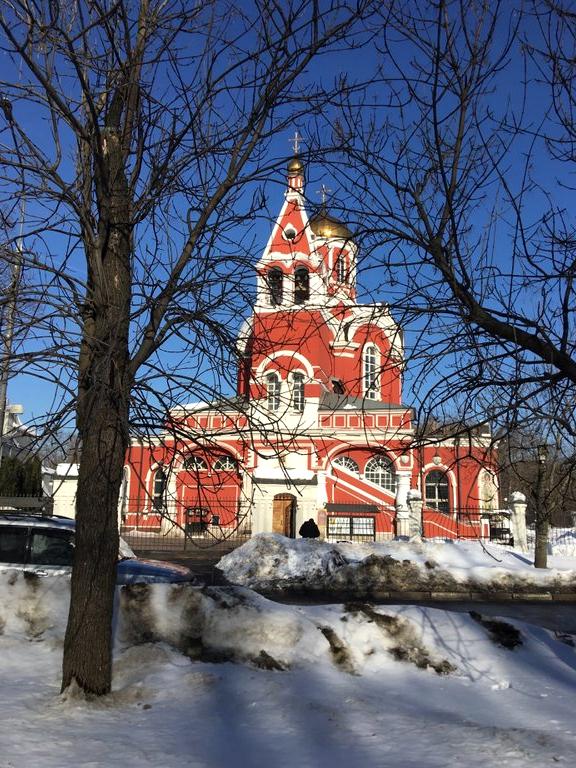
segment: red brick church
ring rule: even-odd
[[[494,460],[489,432],[458,433],[445,430],[416,441],[412,409],[402,401],[402,374],[404,358],[402,333],[385,304],[359,304],[356,299],[357,247],[347,226],[329,214],[325,206],[309,219],[304,199],[305,167],[297,154],[289,163],[284,201],[257,267],[257,285],[254,309],[239,331],[237,396],[227,402],[192,404],[171,411],[165,434],[151,445],[132,444],[127,461],[123,514],[125,526],[159,532],[169,526],[192,535],[223,535],[236,529],[295,536],[304,519],[314,518],[326,539],[364,538],[379,539],[422,532],[429,537],[488,535],[487,512],[498,507]]]

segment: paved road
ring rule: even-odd
[[[396,604],[400,603],[422,605],[453,611],[464,612],[474,610],[485,615],[514,618],[541,626],[551,630],[576,635],[576,603],[563,603],[556,601],[546,601],[533,603],[503,602],[449,601],[445,602],[437,601],[432,602],[388,600],[386,601],[377,601],[381,604]],[[226,552],[216,552],[212,549],[202,550],[196,549],[188,552],[172,553],[158,551],[142,550],[138,553],[144,557],[159,559],[167,559],[187,565],[208,585],[226,585],[226,581],[220,572],[215,567],[215,563]],[[281,597],[270,597],[284,603],[297,604],[316,604],[320,602],[331,603],[329,594],[319,595],[309,600],[300,595],[295,597],[285,594]]]
[[[558,632],[576,635],[576,603],[572,602],[550,601],[522,602],[518,600],[513,601],[492,601],[488,602],[468,600],[458,601],[454,600],[444,601],[403,600],[394,598],[382,600],[368,600],[371,604],[386,605],[417,605],[457,612],[464,612],[475,611],[484,615],[521,620],[530,623]],[[304,595],[291,596],[288,592],[281,595],[266,595],[269,599],[286,604],[301,605],[335,604],[343,602],[342,600],[331,600],[328,593],[312,595],[309,599]],[[363,596],[359,601],[367,601]]]
[[[537,603],[487,603],[483,602],[443,603],[420,603],[420,604],[452,611],[465,612],[472,610],[485,615],[516,619],[547,628],[554,631],[576,635],[576,607],[574,603],[569,604],[541,602]]]

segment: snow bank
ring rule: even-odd
[[[230,582],[266,591],[300,588],[323,590],[339,590],[364,595],[373,590],[403,591],[412,590],[441,592],[458,591],[527,591],[534,587],[544,587],[558,591],[573,591],[576,587],[576,559],[568,557],[551,557],[549,570],[535,570],[530,559],[525,555],[512,549],[473,541],[424,542],[347,543],[337,544],[311,540],[292,540],[276,534],[260,534],[221,559],[218,565]]]
[[[293,584],[299,581],[306,585],[334,573],[349,562],[342,552],[342,548],[312,539],[289,539],[277,534],[259,534],[251,538],[242,546],[229,553],[219,561],[218,566],[225,574],[229,581],[251,587],[286,581]]]
[[[297,661],[312,660],[319,654],[318,646],[326,645],[313,624],[292,607],[272,603],[249,589],[209,587],[199,588],[186,585],[134,585],[123,589],[121,595],[121,621],[119,631],[120,642],[129,645],[152,641],[166,642],[193,658],[216,661],[250,661],[260,666],[288,667]]]
[[[22,573],[0,574],[0,716],[3,722],[2,765],[66,768],[120,764],[138,768],[193,766],[199,768],[321,767],[346,768],[351,765],[460,768],[464,756],[467,768],[540,768],[544,765],[572,764],[576,746],[573,722],[576,666],[572,635],[561,636],[516,620],[508,627],[498,620],[418,606],[375,606],[359,601],[345,605],[293,606],[277,605],[244,587],[197,587],[190,585],[138,585],[122,588],[114,665],[113,694],[97,701],[59,693],[63,636],[69,597],[67,578],[28,579]],[[292,551],[292,557],[276,554],[292,574],[296,550],[320,573],[335,566],[334,558],[311,557],[313,543],[307,542]],[[349,549],[346,568],[370,558],[369,553]],[[450,549],[450,557],[467,558]]]
[[[46,578],[16,570],[0,570],[0,634],[7,635],[17,638],[32,640],[49,638],[58,642],[63,638],[67,620],[70,592],[70,575],[56,575]]]

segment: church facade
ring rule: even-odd
[[[296,536],[302,522],[313,517],[326,539],[381,539],[421,532],[427,537],[488,536],[490,512],[498,507],[495,463],[489,432],[440,431],[426,439],[416,438],[413,410],[403,402],[402,383],[404,356],[402,332],[385,304],[359,304],[356,296],[357,248],[349,228],[323,209],[308,218],[304,198],[305,168],[298,155],[289,162],[284,201],[257,267],[256,299],[251,317],[243,323],[238,340],[238,381],[236,397],[226,402],[188,405],[171,411],[165,434],[151,445],[132,444],[126,465],[122,522],[129,528],[163,531],[168,526],[191,535],[223,535],[236,529]]]

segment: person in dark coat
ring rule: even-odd
[[[312,538],[314,539],[320,537],[320,532],[318,527],[313,518],[308,519],[310,520],[305,521],[302,525],[299,530],[299,534],[304,538]]]

